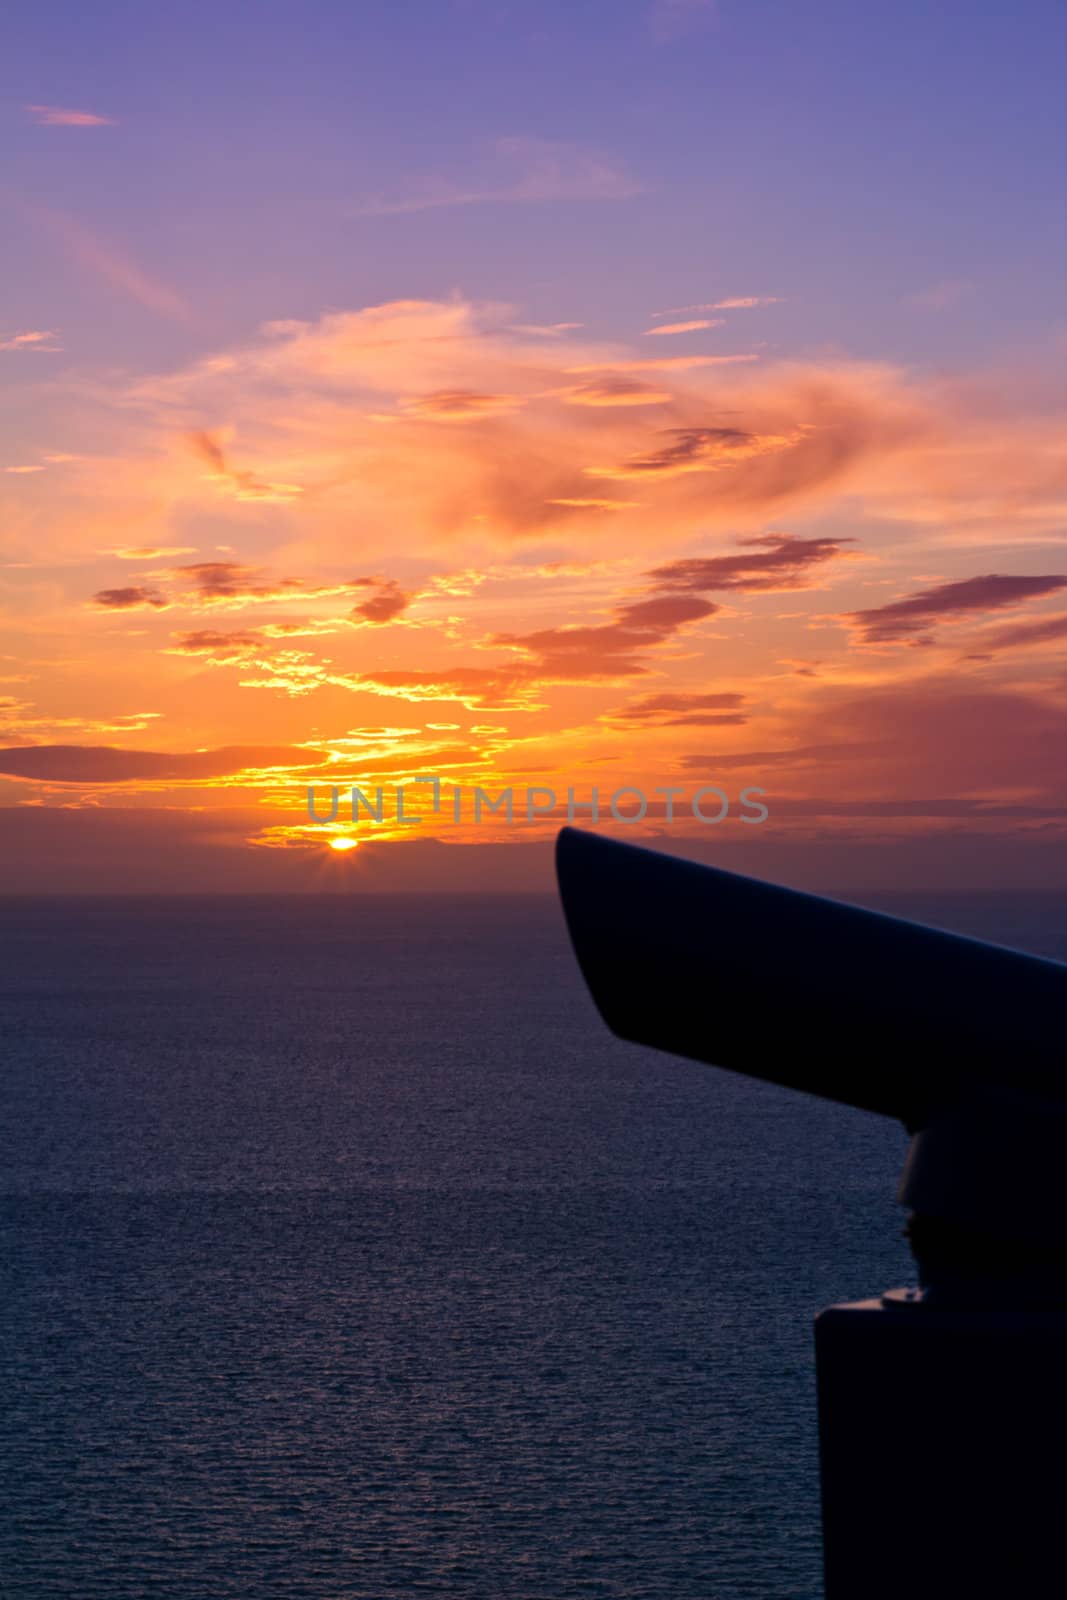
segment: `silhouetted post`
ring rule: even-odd
[[[919,1287],[827,1309],[815,1319],[826,1600],[1035,1600],[1053,1591],[1062,1567],[1062,1520],[1067,1502],[1067,1081],[1062,1037],[1067,1007],[1067,966],[566,828],[556,844],[560,893],[578,961],[605,1022],[623,1038],[900,1119],[913,1136],[897,1196],[906,1207]]]

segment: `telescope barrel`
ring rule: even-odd
[[[558,835],[556,861],[562,903],[579,965],[606,1025],[624,1039],[900,1119],[911,1131],[972,1094],[993,1088],[1061,1102],[1067,1099],[1062,1030],[1067,1012],[1066,965],[566,827]]]

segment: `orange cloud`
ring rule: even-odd
[[[714,328],[723,325],[724,319],[703,319],[662,324],[645,330],[645,336],[666,336],[677,335]]]
[[[564,333],[576,331],[585,325],[577,322],[561,322],[549,325],[527,324],[509,324],[509,331],[518,333],[533,337],[548,338],[557,338]]]
[[[37,330],[29,330],[14,335],[5,340],[0,340],[0,351],[30,351],[42,353],[58,353],[63,347],[57,343],[58,334],[53,331]]]
[[[146,560],[169,557],[197,552],[195,546],[133,546],[114,548],[107,553],[124,560]]]
[[[631,509],[640,503],[631,501],[582,497],[556,498],[549,503],[558,506],[581,510],[616,511]]]
[[[0,699],[0,740],[11,741],[16,736],[46,742],[59,734],[72,733],[97,738],[106,735],[123,735],[143,731],[162,715],[154,710],[96,716],[61,715],[50,713],[28,701],[19,701],[8,697]],[[7,682],[31,681],[31,674],[3,679]]]
[[[365,621],[388,621],[406,608],[413,596],[401,590],[395,580],[382,577],[361,577],[317,585],[298,577],[270,578],[262,570],[232,561],[208,561],[178,566],[159,576],[170,585],[169,592],[143,584],[100,590],[92,598],[92,603],[106,609],[125,609],[148,606],[158,609],[180,605],[195,609],[221,607],[236,609],[255,604],[352,596],[354,592],[372,587],[378,593],[355,607],[353,615]],[[266,632],[280,633],[306,631],[311,632],[335,625],[325,618],[312,622],[270,625]]]
[[[744,530],[774,511],[853,487],[882,497],[882,520],[935,476],[942,494],[956,495],[930,446],[937,406],[899,373],[861,365],[766,367],[704,355],[633,359],[625,349],[562,337],[534,345],[509,331],[508,308],[406,302],[327,316],[317,323],[272,323],[250,345],[211,357],[168,377],[143,383],[123,400],[126,419],[139,406],[149,428],[168,428],[176,414],[240,419],[241,437],[254,465],[230,461],[232,422],[201,431],[197,452],[236,499],[286,495],[302,485],[300,560],[348,551],[353,525],[371,559],[393,552],[398,521],[425,552],[444,542],[539,540],[565,519],[568,533],[580,525],[578,501],[591,499],[589,477],[641,477],[645,513],[667,521],[676,540],[716,526]],[[139,459],[107,467],[108,483],[134,497],[151,485],[155,520],[161,500],[181,507],[185,527],[202,491],[176,457],[161,463],[155,434]],[[616,535],[634,548],[647,540],[646,517],[623,515]],[[910,476],[894,464],[905,450],[926,452]],[[959,483],[973,494],[974,474],[960,463]],[[464,426],[428,429],[449,415]]]
[[[843,360],[710,366],[684,356],[649,375],[629,369],[633,350],[563,333],[537,340],[516,334],[512,308],[456,301],[407,302],[268,327],[246,343],[120,393],[98,412],[99,441],[67,475],[51,474],[18,502],[45,500],[59,560],[44,605],[62,609],[68,582],[81,585],[77,558],[108,543],[146,566],[130,575],[94,570],[98,611],[123,612],[122,627],[97,626],[83,648],[99,665],[97,635],[141,682],[169,687],[184,672],[191,705],[201,705],[207,743],[248,743],[300,735],[300,702],[313,695],[317,727],[348,727],[353,694],[391,698],[401,717],[414,705],[522,712],[522,754],[551,727],[555,752],[618,763],[635,728],[649,729],[661,753],[680,729],[666,704],[644,716],[613,716],[611,685],[647,683],[666,694],[697,695],[723,680],[760,682],[744,707],[678,706],[735,748],[736,716],[748,716],[754,749],[799,743],[772,711],[784,698],[841,681],[877,682],[898,670],[890,657],[859,656],[832,618],[879,610],[915,562],[909,542],[943,539],[929,569],[957,582],[964,556],[950,543],[980,526],[1004,541],[1053,537],[1053,407],[1020,379],[1010,401],[895,369]],[[834,606],[776,608],[758,597],[833,583]],[[165,607],[181,611],[186,632],[170,639],[142,620]],[[281,485],[305,485],[297,503],[241,497]],[[693,613],[629,609],[653,602],[695,602]],[[1028,644],[1027,672],[1052,650],[1052,637]],[[210,559],[179,566],[171,552],[194,547]],[[445,428],[429,413],[452,409],[467,425]],[[743,608],[714,610],[717,599],[753,595]],[[28,594],[31,580],[12,570],[4,579]],[[32,552],[35,526],[26,518],[22,538]],[[973,654],[990,642],[968,630]]]
[[[536,708],[539,702],[530,673],[517,670],[455,666],[445,666],[437,669],[380,669],[360,674],[349,682],[349,688],[411,701],[435,700],[452,700],[470,709],[527,710]]]
[[[753,308],[782,303],[780,297],[762,296],[764,297],[751,296],[726,299],[716,302],[712,309],[738,309]]]
[[[889,838],[976,839],[1053,835],[1066,797],[1050,749],[1063,708],[1061,580],[1039,549],[1062,533],[1059,399],[1035,366],[966,380],[840,357],[726,362],[684,353],[647,363],[648,339],[604,342],[571,327],[533,334],[510,307],[455,300],[411,301],[270,324],[242,341],[137,383],[90,373],[38,392],[19,462],[43,462],[49,440],[84,452],[69,467],[24,478],[0,474],[12,563],[0,571],[5,640],[40,701],[0,711],[9,744],[184,744],[136,777],[115,757],[28,756],[44,776],[12,777],[7,794],[69,806],[78,781],[100,811],[122,798],[107,786],[138,785],[180,829],[191,803],[217,813],[235,786],[257,791],[255,817],[234,835],[233,856],[299,806],[300,766],[227,767],[221,751],[302,751],[305,738],[337,758],[316,773],[425,771],[433,759],[496,782],[501,772],[659,783],[678,773],[773,778],[772,811],[804,842],[850,835],[880,842],[863,858],[888,874],[883,846]],[[912,675],[938,656],[899,650],[899,640],[941,635],[950,641],[939,685]],[[1047,589],[994,591],[971,575],[1022,572]],[[143,732],[159,714],[180,719],[180,741]],[[81,715],[50,719],[50,708],[72,705]],[[375,728],[385,700],[394,731]]]

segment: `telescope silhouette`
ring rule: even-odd
[[[602,1019],[620,1038],[900,1120],[911,1137],[899,1189],[920,1284],[826,1309],[814,1319],[826,1600],[1013,1600],[1047,1592],[1062,1561],[1059,1531],[1067,1488],[1067,1077],[1063,1033],[1067,1010],[1067,965],[630,845],[568,826],[557,836],[557,874],[564,913],[579,965]]]

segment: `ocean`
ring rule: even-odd
[[[614,1041],[584,994],[555,902],[537,897],[337,897],[0,900],[2,1071],[0,1078],[0,1593],[4,1600],[380,1600],[388,1595],[490,1600],[818,1600],[821,1568],[811,1321],[821,1306],[913,1280],[894,1190],[906,1139],[895,1123]],[[1044,954],[1067,957],[1064,896],[879,897],[866,903]]]

